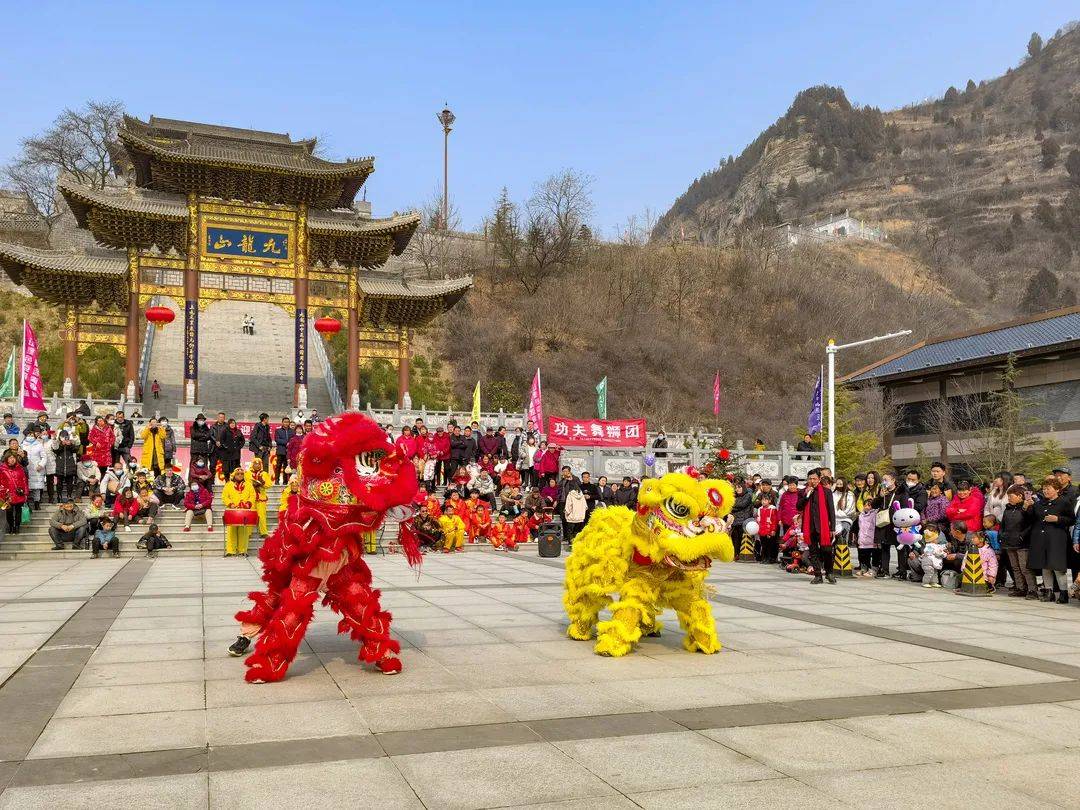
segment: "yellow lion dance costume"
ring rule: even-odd
[[[594,650],[599,655],[620,656],[628,654],[642,635],[658,636],[663,624],[657,617],[668,607],[674,609],[686,634],[684,648],[712,655],[721,649],[704,585],[713,557],[727,563],[734,559],[734,548],[722,519],[730,510],[735,494],[727,481],[702,479],[683,473],[670,473],[658,479],[645,479],[640,486],[637,511],[621,506],[598,509],[575,540],[566,567],[564,606],[570,620],[568,637],[589,641],[595,627],[597,638]],[[610,606],[611,620],[597,622],[599,612]]]

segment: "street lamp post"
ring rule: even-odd
[[[442,210],[442,226],[443,230],[448,230],[448,138],[456,118],[447,105],[441,112],[437,114],[437,119],[442,126],[444,134],[444,176]]]
[[[839,345],[836,344],[834,339],[829,339],[826,349],[828,365],[828,433],[829,439],[828,444],[827,467],[835,474],[835,355],[841,350],[899,337],[910,335],[912,330],[903,330],[897,332]]]

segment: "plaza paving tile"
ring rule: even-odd
[[[123,563],[49,560],[11,567],[0,613],[0,680],[19,668],[19,695],[52,699],[39,720],[10,724],[6,730],[33,746],[26,764],[0,762],[0,783],[17,776],[23,783],[0,794],[0,807],[70,804],[201,807],[269,806],[287,790],[306,803],[353,804],[444,807],[538,806],[568,808],[798,806],[953,806],[976,794],[982,804],[1022,807],[1059,803],[1033,775],[1040,767],[1074,792],[1080,763],[1080,699],[1080,611],[1003,599],[967,600],[898,583],[845,582],[835,588],[810,588],[802,579],[754,566],[717,566],[712,577],[719,589],[713,605],[724,650],[714,657],[686,653],[674,614],[665,613],[663,636],[642,640],[634,654],[617,660],[593,655],[591,643],[566,639],[559,562],[474,553],[426,559],[420,580],[392,555],[370,561],[402,642],[403,673],[390,679],[357,662],[357,643],[336,634],[336,616],[321,607],[284,683],[246,685],[243,661],[224,654],[237,629],[232,617],[259,582],[256,560],[160,559],[124,580],[135,596],[96,600],[94,615],[68,621],[113,575],[125,576]],[[991,750],[996,765],[980,784],[970,765]]]

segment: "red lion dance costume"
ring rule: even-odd
[[[413,465],[390,443],[382,429],[361,413],[341,414],[316,425],[305,439],[300,452],[299,489],[260,552],[266,591],[248,594],[255,606],[236,615],[243,632],[229,653],[242,656],[253,638],[259,636],[247,661],[246,681],[257,683],[284,679],[312,618],[316,601],[322,592],[324,604],[342,617],[337,628],[360,643],[359,660],[374,664],[383,673],[392,674],[401,671],[400,644],[390,636],[391,614],[379,606],[380,591],[371,588],[372,574],[362,558],[364,534],[378,529],[388,512],[402,519],[399,538],[410,565],[419,565],[421,558],[408,507],[418,488]]]

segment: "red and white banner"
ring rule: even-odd
[[[531,420],[538,429],[541,429],[543,425],[542,402],[540,375],[539,367],[532,382],[530,392],[527,409],[527,420]]]
[[[46,409],[43,397],[43,384],[40,372],[38,343],[35,333],[28,322],[24,320],[24,342],[21,372],[22,387],[22,407],[26,410],[41,411]]]
[[[258,423],[250,422],[237,422],[237,427],[239,428],[245,439],[250,439],[251,434],[254,426]],[[193,423],[192,421],[184,421],[184,435],[186,438],[190,438],[190,434]],[[209,421],[206,423],[212,427],[214,423]]]
[[[553,416],[548,417],[548,430],[546,438],[550,443],[565,447],[580,446],[634,447],[643,447],[646,442],[646,423],[644,419],[630,420],[575,419]]]
[[[720,374],[718,369],[714,380],[713,393],[713,412],[715,417],[718,417],[720,412],[720,396],[721,392],[720,379]]]

